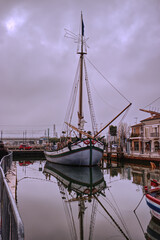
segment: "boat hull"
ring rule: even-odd
[[[146,194],[146,200],[147,204],[149,207],[153,216],[160,220],[160,198],[158,198],[156,197],[157,193],[159,193],[160,192],[160,188],[155,188],[157,189],[151,189],[149,193]]]
[[[48,162],[46,162],[44,169],[44,173],[54,176],[57,180],[61,182],[66,188],[74,191],[80,194],[88,195],[89,194],[93,194],[93,189],[95,193],[100,192],[105,188],[106,188],[106,184],[104,180],[104,177],[102,173],[100,168],[97,166],[95,166],[91,168],[84,167],[70,166],[66,166]]]
[[[93,166],[98,165],[102,157],[103,153],[103,149],[96,147],[93,146],[91,147],[86,146],[88,147],[83,147],[74,149],[70,151],[71,150],[66,149],[58,151],[51,152],[47,151],[44,152],[45,156],[47,161],[59,164],[77,166]]]

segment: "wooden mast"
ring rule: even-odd
[[[80,54],[80,74],[79,91],[79,104],[78,121],[78,126],[81,131],[83,129],[81,129],[82,127],[83,111],[83,57],[84,59],[83,53],[84,55],[83,48],[83,42],[84,30],[84,26],[82,12],[81,13],[81,47],[80,52],[77,53]],[[82,135],[83,134],[79,133],[79,137],[81,140]]]

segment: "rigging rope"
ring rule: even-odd
[[[105,100],[100,93],[99,93],[94,85],[93,81],[92,83],[92,87],[95,92],[99,98],[103,101],[103,103],[115,109],[116,110],[118,110],[118,108],[117,108],[110,103]]]
[[[128,233],[128,235],[131,240],[131,237],[126,224],[124,220],[121,212],[116,201],[115,200],[112,193],[111,193],[110,189],[108,189],[115,204],[117,208],[117,211],[115,207],[115,209],[117,213],[117,215],[119,218],[121,222],[124,227],[124,230],[125,228],[127,235]]]
[[[63,126],[63,130],[65,130],[65,128],[68,135],[68,126],[66,126],[65,122],[69,122],[70,123],[72,119],[74,109],[76,100],[77,93],[78,87],[79,78],[78,73],[79,75],[79,70],[80,60],[77,67],[76,75],[74,81],[74,82],[71,93],[68,106],[67,109],[65,119]]]
[[[89,62],[101,76],[114,88],[129,104],[130,102],[117,88],[104,76],[96,67],[87,57],[86,58]]]
[[[119,123],[119,126],[123,121],[124,119],[127,115],[130,109],[130,106],[125,112],[121,119]]]
[[[152,102],[143,108],[145,108],[149,106],[155,102],[159,99],[160,99],[160,97],[159,97]]]
[[[123,235],[127,240],[129,240],[129,239],[120,227],[111,215],[108,211],[99,200],[96,196],[94,196],[95,198],[104,210],[109,216],[114,223]]]
[[[110,191],[110,193],[116,206],[115,208],[113,204],[109,199],[105,198],[102,197],[104,201],[106,201],[108,204],[113,210],[119,219],[123,226],[126,232],[130,238],[131,239],[130,235],[124,220],[122,215],[119,209],[117,204],[116,203],[116,202],[111,193]],[[117,206],[117,210],[116,208]]]
[[[94,134],[96,134],[97,130],[97,126],[95,114],[94,110],[92,97],[91,94],[90,85],[89,83],[87,70],[86,65],[85,59],[84,59],[85,75],[86,89],[87,87],[88,100],[90,113],[92,125],[92,129]]]
[[[69,228],[70,234],[72,240],[76,240],[78,239],[76,231],[75,223],[74,221],[72,209],[70,205],[69,198],[67,192],[67,190],[63,184],[63,182],[62,184],[58,178],[57,180],[57,184],[59,188],[60,192],[62,196],[62,201],[64,208],[65,213],[68,221],[67,222]],[[68,205],[69,202],[69,207]]]

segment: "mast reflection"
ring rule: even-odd
[[[67,221],[69,224],[70,234],[72,239],[78,239],[84,240],[84,220],[85,210],[87,209],[86,204],[87,202],[92,205],[91,217],[89,231],[89,235],[88,239],[92,239],[95,222],[96,212],[98,203],[96,199],[100,194],[105,195],[104,192],[106,187],[106,183],[100,168],[97,166],[91,168],[85,167],[75,167],[53,164],[55,163],[46,162],[44,169],[44,173],[49,180],[51,175],[56,178],[59,189],[63,200],[65,213],[67,213]],[[79,231],[79,239],[78,237],[76,231],[75,221],[73,217],[71,202],[78,202],[78,209]]]

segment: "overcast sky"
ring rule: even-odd
[[[13,129],[20,125],[24,130],[28,126],[44,129],[56,124],[57,130],[61,129],[65,115],[75,75],[79,57],[76,53],[77,46],[72,39],[65,38],[65,27],[76,34],[79,34],[81,10],[83,12],[85,36],[89,38],[87,42],[89,47],[87,51],[87,57],[106,78],[132,103],[132,107],[129,112],[125,120],[130,125],[135,124],[137,116],[137,122],[149,116],[148,114],[140,112],[138,108],[143,108],[160,96],[160,0],[101,0],[97,1],[93,0],[34,0],[0,0],[0,97],[1,101],[0,108],[0,130]],[[99,126],[108,122],[129,103],[123,99],[121,102],[118,94],[113,91],[113,95],[111,95],[111,86],[101,77],[99,77],[97,73],[90,63],[86,60],[88,68],[88,75],[90,82],[95,105],[95,110]],[[150,106],[158,111],[159,101]]]

